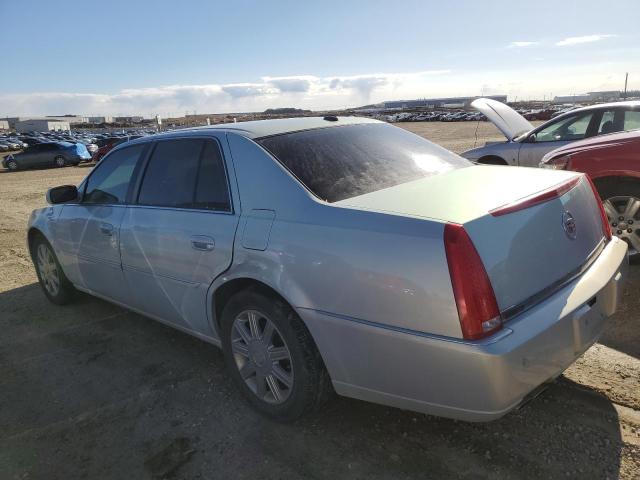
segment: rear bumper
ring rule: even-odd
[[[505,328],[492,337],[475,342],[399,330],[361,320],[341,317],[309,309],[298,310],[310,330],[323,357],[337,393],[347,396],[410,410],[469,421],[487,421],[499,418],[523,402],[540,386],[558,376],[595,342],[605,327],[607,318],[616,311],[622,292],[622,284],[627,268],[626,244],[614,237],[587,271],[552,296],[507,323]]]

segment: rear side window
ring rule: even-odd
[[[640,110],[626,110],[624,118],[624,130],[631,130],[640,129]]]
[[[83,199],[83,203],[113,204],[120,204],[125,203],[126,196],[129,185],[135,166],[141,154],[144,149],[144,145],[138,145],[114,152],[103,160],[87,180],[85,193]]]
[[[256,140],[274,156],[315,195],[328,202],[335,202],[471,165],[468,161],[422,138],[403,129],[386,124],[376,123],[323,128],[263,138]]]
[[[182,139],[178,140],[161,141],[157,143],[145,172],[137,202],[143,205],[230,211],[230,206],[226,178],[222,156],[218,144],[213,141],[197,139]]]

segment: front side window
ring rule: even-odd
[[[318,197],[328,202],[335,202],[427,177],[437,175],[455,169],[470,166],[470,162],[406,130],[383,123],[373,123],[323,128],[262,138],[256,140],[288,169],[304,185]]]
[[[145,172],[137,202],[143,205],[183,208],[203,209],[221,211],[230,211],[230,205],[227,184],[222,155],[217,142],[201,139],[179,139],[158,142],[152,154]]]
[[[543,129],[537,132],[535,139],[536,143],[541,142],[566,141],[575,141],[585,138],[593,113],[586,113],[586,114],[571,116],[554,123]]]
[[[144,149],[145,145],[138,145],[116,151],[106,157],[102,161],[88,179],[84,196],[82,202],[86,203],[109,204],[120,204],[125,203],[127,193],[130,181],[135,167]]]

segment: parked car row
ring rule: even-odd
[[[0,136],[0,152],[4,152],[11,151],[20,150],[27,147],[27,144],[17,137],[9,136]]]
[[[462,111],[450,112],[446,112],[434,111],[436,112],[420,113],[412,113],[406,112],[390,115],[384,115],[378,119],[393,123],[396,122],[409,122],[432,121],[454,122],[457,121],[486,121],[487,119],[482,113],[476,112],[466,112]]]
[[[13,171],[23,169],[41,167],[61,167],[71,165],[77,165],[82,162],[98,161],[115,146],[147,134],[148,132],[131,131],[112,134],[98,134],[67,132],[33,132],[23,135],[16,135],[9,137],[15,150],[23,150],[20,152],[6,156],[2,162],[3,167]]]
[[[401,128],[370,119],[347,117],[306,118],[220,125],[141,138],[116,146],[80,184],[53,188],[46,194],[50,207],[33,211],[28,223],[28,244],[42,290],[53,304],[72,302],[76,290],[98,295],[221,347],[230,376],[255,409],[277,419],[292,420],[321,406],[332,390],[341,395],[425,413],[472,421],[496,420],[535,395],[595,342],[620,302],[627,261],[627,243],[612,236],[604,209],[587,175],[573,172],[477,165]]]

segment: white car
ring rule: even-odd
[[[462,156],[474,162],[486,164],[537,167],[545,154],[569,143],[598,135],[630,130],[640,128],[640,101],[632,101],[602,104],[574,109],[556,117],[535,128],[529,121],[505,104],[491,99],[479,98],[470,105],[485,115],[508,139],[504,142],[488,142],[485,146],[462,152]]]

